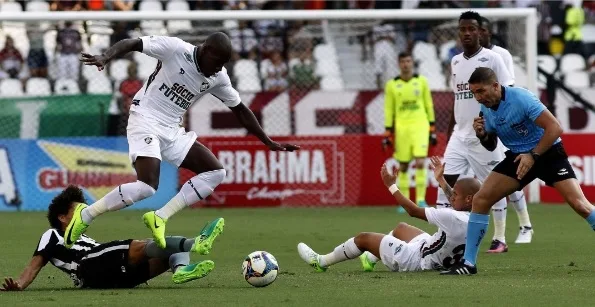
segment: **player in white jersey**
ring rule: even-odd
[[[515,243],[519,244],[526,243],[530,243],[532,240],[533,231],[527,208],[526,199],[523,191],[516,191],[509,196],[509,200],[512,204],[517,214],[519,222],[520,230]],[[495,253],[504,252],[507,248],[505,236],[506,220],[506,202],[501,202],[491,208],[494,222],[494,234],[491,246],[488,252]],[[490,49],[502,57],[502,58],[513,81],[515,77],[512,57],[509,51],[499,46],[493,44],[491,40],[492,35],[490,22],[487,18],[482,17],[482,22],[480,30],[480,45],[484,48]],[[500,143],[501,150],[508,150]]]
[[[195,46],[178,38],[161,36],[147,36],[135,39],[125,39],[118,42],[100,55],[81,54],[84,65],[95,65],[100,71],[112,59],[132,51],[142,52],[159,60],[156,69],[133,99],[127,130],[130,158],[135,168],[138,180],[118,186],[101,199],[90,206],[79,204],[65,234],[65,246],[70,247],[96,217],[108,211],[116,211],[153,195],[158,187],[161,159],[179,167],[183,167],[197,174],[182,186],[180,192],[159,210],[146,213],[143,217],[144,223],[152,232],[155,241],[161,248],[165,247],[165,222],[177,212],[209,196],[218,185],[224,180],[226,173],[222,165],[211,151],[198,142],[195,132],[186,132],[181,125],[183,116],[189,107],[204,95],[211,94],[228,106],[242,125],[252,134],[259,138],[271,151],[297,151],[298,146],[274,142],[265,133],[252,112],[242,103],[236,90],[232,88],[230,80],[223,65],[230,60],[232,53],[231,43],[226,34],[218,32],[208,36],[203,44]],[[221,218],[218,223],[205,231],[206,235],[199,240],[200,253],[208,254],[213,240],[222,231],[224,222]]]
[[[309,246],[303,243],[298,243],[298,252],[301,258],[318,272],[325,272],[330,265],[359,257],[365,271],[372,271],[376,263],[380,260],[393,272],[434,270],[449,267],[459,261],[465,251],[465,240],[469,215],[473,197],[480,187],[479,181],[474,178],[464,178],[456,182],[452,189],[443,176],[444,167],[438,157],[433,157],[431,161],[437,180],[444,191],[450,198],[454,210],[449,209],[421,208],[400,193],[395,183],[396,177],[388,172],[386,165],[382,166],[381,175],[384,183],[400,205],[404,207],[410,216],[423,220],[438,227],[437,232],[431,235],[415,227],[401,223],[387,235],[379,233],[363,232],[341,244],[328,254],[320,255],[312,250]]]
[[[501,57],[494,52],[481,46],[479,40],[479,33],[481,25],[481,17],[477,12],[468,11],[461,14],[459,21],[459,38],[462,42],[463,52],[453,57],[451,61],[451,69],[452,75],[451,79],[454,96],[454,107],[451,116],[447,135],[448,141],[444,156],[445,166],[445,177],[449,184],[453,185],[460,175],[465,175],[471,170],[480,181],[484,180],[490,172],[504,157],[504,150],[487,151],[480,143],[476,136],[472,126],[474,118],[478,116],[480,107],[470,90],[468,79],[477,67],[489,67],[497,74],[500,84],[509,86],[513,85],[513,81]],[[448,205],[448,200],[439,188],[437,205]],[[498,240],[496,248],[501,252],[507,251],[508,247]],[[506,198],[497,203],[501,207],[506,206]]]

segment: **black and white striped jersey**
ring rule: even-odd
[[[50,228],[41,237],[33,256],[40,255],[54,266],[69,275],[74,282],[75,286],[79,286],[80,283],[77,277],[77,270],[81,260],[85,256],[89,250],[99,245],[95,240],[83,234],[70,249],[66,248],[64,245],[64,238],[56,229]]]

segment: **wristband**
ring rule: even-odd
[[[392,184],[388,189],[391,194],[393,194],[398,191],[399,191],[399,190],[396,184]]]

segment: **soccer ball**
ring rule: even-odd
[[[278,275],[279,267],[276,258],[271,254],[265,251],[255,251],[247,256],[244,260],[242,265],[242,269],[245,280],[254,287],[266,287],[275,281]]]

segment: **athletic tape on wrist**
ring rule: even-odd
[[[391,194],[393,194],[398,191],[399,191],[399,190],[396,184],[392,184],[388,189]]]

